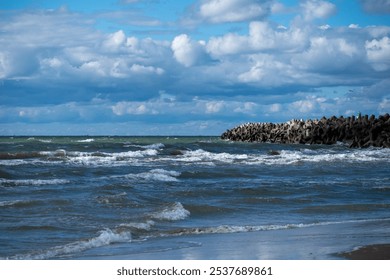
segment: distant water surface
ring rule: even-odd
[[[343,145],[327,146],[286,145],[227,142],[215,137],[0,137],[0,259],[46,259],[111,258],[124,253],[117,250],[118,244],[134,255],[157,249],[152,246],[154,239],[166,240],[178,237],[191,243],[191,238],[201,235],[226,234],[244,232],[287,231],[291,229],[328,225],[371,224],[370,228],[390,226],[390,149],[351,149]],[[160,250],[170,250],[170,242],[159,242]],[[371,231],[360,225],[361,236],[369,235]],[[104,256],[93,255],[95,249],[104,249]],[[390,242],[389,235],[381,234],[383,240]],[[131,250],[136,243],[136,250]]]

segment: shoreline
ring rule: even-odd
[[[289,229],[221,234],[187,235],[183,236],[151,238],[140,241],[113,244],[107,247],[93,249],[75,258],[80,259],[129,260],[346,260],[351,259],[376,260],[385,259],[389,260],[390,236],[389,230],[390,226],[390,220],[378,224],[374,222],[359,222],[355,224],[338,224]],[[380,230],[377,226],[383,226]],[[353,250],[358,247],[362,249]]]

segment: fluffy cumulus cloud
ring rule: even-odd
[[[324,19],[329,17],[334,14],[335,14],[336,10],[336,6],[332,3],[328,1],[318,0],[308,0],[303,2],[302,1],[301,6],[303,10],[303,15],[304,19],[308,20],[319,19]]]
[[[300,28],[292,28],[288,30],[280,27],[272,27],[268,22],[260,21],[254,21],[249,24],[249,34],[245,36],[232,33],[229,33],[221,37],[212,37],[207,44],[207,48],[210,53],[216,57],[231,54],[250,52],[258,52],[270,50],[285,49],[293,49],[300,48],[307,38],[305,36]]]
[[[365,45],[367,53],[367,57],[369,61],[372,65],[375,70],[380,71],[385,71],[390,69],[390,41],[389,37],[386,36],[382,38],[378,40],[379,39],[374,39],[370,41],[366,41]]]
[[[227,0],[223,1],[219,0],[203,0],[198,3],[195,7],[196,17],[204,21],[213,23],[236,22],[256,19],[261,18],[268,14],[270,9],[270,1],[239,0]]]
[[[189,36],[185,34],[180,35],[175,37],[172,42],[171,47],[173,54],[174,58],[181,64],[187,67],[192,66],[201,60],[205,57],[204,45],[205,45],[204,41],[197,42],[192,40]]]
[[[49,123],[57,124],[51,130],[55,135],[59,123],[68,124],[77,131],[82,131],[82,125],[94,127],[99,131],[99,124],[115,122],[116,126],[102,125],[108,133],[121,134],[116,128],[133,127],[137,133],[144,123],[145,134],[176,133],[181,123],[187,130],[179,130],[186,134],[220,133],[231,125],[246,121],[286,121],[292,118],[319,117],[323,115],[345,115],[363,112],[378,114],[390,111],[389,79],[390,75],[390,26],[362,26],[355,22],[345,26],[332,26],[327,20],[338,12],[334,2],[322,0],[302,0],[296,6],[288,8],[279,1],[198,0],[187,9],[195,26],[174,26],[182,22],[182,17],[161,27],[169,29],[169,35],[147,36],[132,31],[127,27],[99,30],[97,16],[73,12],[66,9],[2,12],[5,17],[0,17],[0,118],[2,134],[14,134],[18,126],[23,133],[23,124],[47,131]],[[273,13],[291,15],[289,24],[282,25],[268,18]],[[363,7],[371,13],[378,9],[375,1],[361,1]],[[218,32],[203,33],[204,27],[217,28]],[[130,5],[140,1],[121,1]],[[387,4],[382,1],[385,10]]]

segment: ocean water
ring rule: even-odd
[[[106,259],[126,255],[136,258],[152,251],[157,259],[158,253],[176,249],[181,246],[201,246],[198,241],[200,236],[204,238],[224,237],[234,233],[281,234],[295,229],[314,228],[329,225],[341,225],[353,232],[345,238],[353,244],[360,244],[370,236],[369,242],[390,242],[390,149],[351,149],[341,144],[332,146],[282,145],[261,143],[238,143],[221,140],[217,137],[0,137],[0,259]],[[206,255],[208,248],[201,248]]]

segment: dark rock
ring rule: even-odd
[[[271,150],[269,152],[268,150],[268,155],[280,155],[280,152],[279,151]]]
[[[170,155],[175,156],[183,155],[183,152],[179,150],[172,150],[170,153]]]
[[[240,125],[223,133],[220,138],[233,141],[252,142],[264,142],[288,144],[294,143],[299,144],[323,144],[330,145],[339,142],[343,142],[348,144],[354,148],[364,148],[372,146],[377,147],[390,147],[390,115],[386,114],[377,118],[373,115],[369,116],[367,115],[363,116],[359,113],[358,117],[353,116],[345,118],[342,116],[338,118],[335,115],[330,118],[323,117],[319,120],[294,120],[284,123],[248,123]]]

